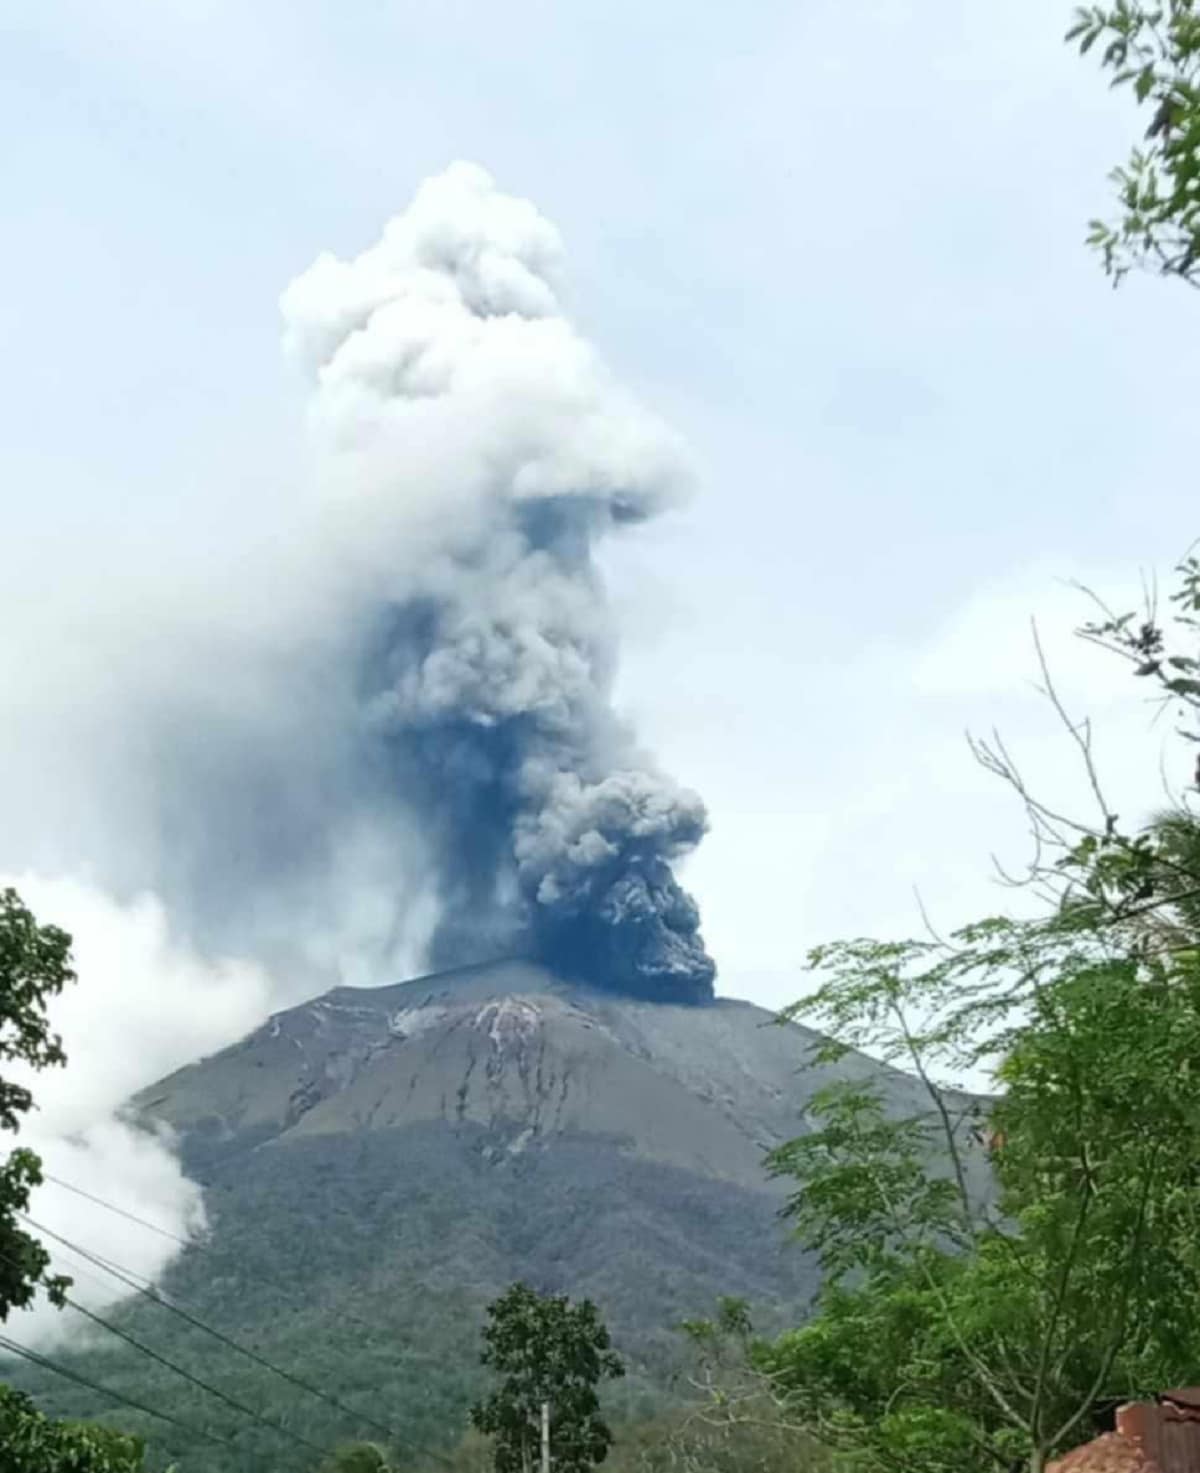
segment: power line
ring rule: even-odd
[[[43,1172],[43,1179],[165,1238],[192,1252],[205,1255],[218,1256],[207,1245],[180,1236],[121,1207],[49,1173]],[[373,1335],[377,1334],[379,1328],[339,1305],[338,1312],[342,1318]],[[260,1271],[259,1279],[268,1279]]]
[[[47,1172],[43,1172],[43,1180],[55,1184],[124,1218],[175,1242],[181,1246],[199,1248],[200,1246],[166,1229],[98,1197]]]
[[[329,1455],[332,1450],[318,1445],[269,1418],[265,1418],[253,1409],[199,1378],[111,1322],[81,1304],[65,1292],[62,1297],[64,1302],[87,1319],[190,1383],[263,1426],[323,1456]],[[0,1253],[0,1257],[15,1267],[21,1269],[20,1263],[9,1255]]]
[[[97,1195],[50,1173],[43,1172],[43,1180],[52,1183],[125,1219],[165,1238],[194,1253],[215,1258],[220,1256],[206,1244],[184,1238]],[[450,1460],[443,1454],[422,1446],[392,1429],[384,1427],[360,1412],[352,1412],[355,1416],[381,1431],[386,1431],[390,1438],[423,1455],[450,1467]],[[336,1313],[344,1320],[359,1327],[372,1336],[378,1335],[380,1327],[365,1320],[339,1304]],[[260,1281],[271,1282],[271,1277],[259,1271],[257,1275]],[[288,1379],[298,1380],[276,1367],[270,1367]],[[159,1295],[157,1300],[170,1308],[170,1303]],[[353,1411],[340,1403],[334,1402],[342,1410]],[[100,1258],[83,1250],[85,1257]],[[109,1268],[110,1264],[101,1260],[101,1267]],[[307,1388],[321,1395],[315,1388]]]
[[[324,1457],[329,1455],[333,1450],[318,1445],[269,1418],[264,1417],[239,1401],[200,1379],[113,1324],[80,1304],[68,1295],[64,1295],[65,1302],[92,1322],[116,1336],[131,1346],[232,1408],[272,1431]]]
[[[359,1422],[364,1423],[396,1442],[403,1443],[413,1451],[448,1463],[447,1459],[405,1437],[393,1428],[342,1402],[335,1397],[275,1364],[259,1353],[203,1321],[183,1307],[184,1302],[173,1296],[169,1300],[148,1281],[140,1285],[135,1279],[145,1277],[70,1240],[40,1224],[26,1214],[20,1213],[21,1218],[31,1227],[61,1244],[88,1262],[99,1267],[133,1290],[293,1385]]]
[[[0,1334],[0,1347],[42,1368],[137,1411],[173,1425],[191,1436],[198,1436],[226,1446],[233,1446],[230,1440],[183,1421],[168,1413],[160,1411],[68,1369],[60,1364]]]

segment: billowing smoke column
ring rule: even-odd
[[[613,623],[592,556],[598,538],[652,517],[671,504],[686,484],[685,461],[672,435],[621,391],[562,315],[556,290],[558,234],[528,203],[500,194],[483,170],[460,163],[427,184],[372,248],[348,263],[325,255],[289,286],[282,303],[289,347],[316,380],[313,414],[328,483],[380,555],[378,615],[372,617],[356,680],[361,753],[414,816],[431,844],[441,910],[429,960],[447,966],[515,952],[532,953],[568,973],[606,986],[663,998],[699,1000],[711,995],[714,967],[701,942],[697,907],[675,880],[672,865],[698,842],[707,826],[702,802],[654,769],[612,711]],[[390,585],[383,548],[396,550],[397,570]]]

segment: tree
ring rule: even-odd
[[[733,1473],[752,1468],[764,1473],[783,1468],[790,1473],[825,1473],[832,1467],[829,1451],[814,1435],[810,1418],[795,1418],[775,1382],[760,1363],[762,1345],[755,1333],[747,1301],[731,1296],[720,1297],[713,1318],[688,1320],[678,1327],[687,1339],[690,1358],[684,1373],[687,1383],[700,1398],[658,1440],[665,1457],[653,1441],[640,1460],[627,1437],[622,1439],[620,1463],[629,1463],[632,1450],[640,1463],[679,1469],[729,1470]]]
[[[66,1063],[60,1040],[50,1029],[46,1015],[46,1003],[76,977],[71,964],[71,939],[61,928],[39,924],[13,889],[0,890],[0,1066],[14,1060],[36,1070]],[[97,1425],[55,1421],[41,1414],[26,1395],[0,1384],[0,1464],[27,1473],[138,1473],[143,1464],[142,1441]],[[19,1227],[19,1215],[27,1209],[31,1189],[41,1182],[41,1162],[33,1152],[18,1147],[0,1165],[0,1322],[33,1299],[39,1287],[45,1288],[53,1303],[61,1305],[70,1280],[46,1274],[51,1258],[41,1243]],[[16,1133],[33,1104],[31,1090],[0,1073],[0,1129]]]
[[[1096,812],[1072,815],[1030,793],[1001,742],[977,750],[1025,801],[1036,843],[1028,873],[1013,879],[1041,896],[1043,907],[1030,917],[991,917],[949,936],[892,942],[853,940],[818,948],[809,959],[819,986],[784,1017],[803,1017],[832,1037],[815,1054],[829,1063],[854,1047],[905,1069],[923,1086],[925,1105],[907,1115],[889,1114],[877,1092],[856,1082],[833,1085],[814,1098],[807,1133],[773,1151],[770,1168],[793,1187],[787,1208],[800,1240],[821,1262],[825,1280],[808,1321],[770,1343],[745,1336],[741,1386],[709,1398],[732,1418],[754,1398],[769,1397],[778,1415],[833,1447],[847,1469],[955,1473],[963,1467],[1041,1473],[1050,1457],[1092,1435],[1106,1406],[1194,1379],[1200,1351],[1200,825],[1185,798],[1140,828],[1124,831],[1104,795],[1086,724],[1071,720],[1045,671],[1045,689],[1088,769]],[[1160,679],[1164,698],[1180,706],[1192,739],[1200,697],[1191,655],[1170,656],[1171,633],[1153,618],[1121,615],[1083,630],[1121,652],[1137,644],[1140,676]],[[1200,614],[1200,575],[1185,562],[1171,624],[1190,637]],[[952,1084],[988,1072],[996,1094],[972,1099]],[[717,1323],[726,1344],[739,1326]]]
[[[1200,290],[1200,17],[1195,0],[1152,0],[1148,5],[1128,0],[1079,8],[1067,38],[1077,41],[1083,54],[1102,42],[1102,66],[1113,73],[1111,85],[1131,87],[1138,104],[1150,110],[1151,119],[1142,147],[1134,149],[1128,162],[1112,172],[1121,214],[1115,225],[1093,220],[1089,239],[1103,254],[1106,268],[1116,283],[1134,266],[1177,277]]]
[[[810,1320],[774,1341],[747,1344],[741,1388],[723,1387],[718,1403],[731,1418],[768,1396],[785,1419],[842,1453],[845,1467],[952,1473],[966,1466],[1040,1473],[1053,1453],[1090,1436],[1103,1403],[1145,1395],[1193,1377],[1200,1355],[1196,1310],[1200,1300],[1200,1079],[1200,972],[1195,964],[1111,953],[1093,925],[996,921],[967,929],[946,942],[838,943],[813,957],[826,981],[799,1011],[857,1045],[909,1066],[927,1085],[929,1109],[890,1118],[870,1086],[835,1084],[813,1100],[811,1131],[773,1152],[772,1168],[795,1184],[788,1208],[802,1244],[819,1257],[825,1277]],[[999,1098],[972,1103],[937,1081],[938,1073],[981,1061],[997,1052]],[[994,1191],[980,1172],[978,1137],[989,1142]]]
[[[604,1460],[613,1437],[599,1414],[598,1385],[602,1380],[620,1377],[625,1371],[594,1304],[586,1299],[574,1305],[566,1296],[543,1295],[518,1282],[488,1307],[481,1360],[501,1377],[499,1387],[471,1409],[471,1424],[494,1439],[495,1473],[532,1473],[542,1451],[544,1430],[548,1430],[551,1465],[562,1473],[581,1473]]]
[[[771,1378],[757,1365],[759,1346],[747,1301],[733,1296],[721,1296],[712,1319],[687,1320],[680,1327],[691,1354],[684,1378],[701,1399],[668,1434],[666,1460],[672,1468],[730,1469],[734,1473],[754,1467],[764,1473],[786,1468],[791,1473],[812,1473],[832,1467],[827,1451],[813,1434],[811,1423],[793,1417]]]
[[[39,1412],[27,1396],[9,1387],[0,1386],[0,1454],[3,1458],[3,1467],[26,1473],[139,1473],[143,1465],[143,1445],[139,1439],[92,1424],[53,1421]]]
[[[53,925],[40,925],[11,888],[0,891],[0,1069],[11,1060],[39,1069],[66,1063],[59,1038],[50,1029],[45,1011],[47,1002],[76,978],[71,963],[71,937]],[[58,1304],[69,1280],[45,1277],[51,1259],[42,1244],[19,1226],[17,1215],[27,1209],[31,1190],[42,1181],[40,1161],[32,1151],[18,1147],[0,1167],[0,1323],[14,1309],[29,1304],[41,1284]],[[30,1089],[0,1074],[0,1130],[16,1133],[34,1103]]]
[[[1091,1431],[1101,1402],[1142,1396],[1193,1375],[1200,1347],[1195,1321],[1200,1265],[1195,1229],[1200,1219],[1200,1081],[1200,972],[1195,968],[1109,953],[1095,930],[1046,936],[1034,925],[995,922],[958,934],[945,951],[920,943],[884,948],[854,942],[817,958],[834,973],[819,993],[815,1013],[842,1014],[843,1036],[906,1059],[927,1079],[931,1109],[922,1115],[890,1120],[868,1088],[834,1086],[816,1103],[814,1131],[775,1152],[773,1166],[797,1184],[790,1206],[801,1240],[820,1257],[826,1276],[816,1318],[759,1355],[788,1399],[808,1402],[829,1438],[864,1452],[863,1465],[949,1473],[970,1456],[979,1467],[1042,1469],[1051,1455]],[[941,1067],[983,1062],[983,1046],[999,1055],[1000,1098],[981,1108],[961,1107],[934,1078]],[[997,1189],[989,1202],[970,1159],[970,1131],[984,1127]],[[868,1017],[877,1007],[894,1021]]]

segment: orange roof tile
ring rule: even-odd
[[[1072,1451],[1059,1460],[1050,1464],[1046,1473],[1160,1473],[1158,1463],[1145,1452],[1138,1443],[1117,1433],[1106,1433],[1087,1444]]]

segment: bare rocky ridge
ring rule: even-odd
[[[585,1137],[604,1142],[630,1156],[760,1192],[772,1192],[761,1165],[764,1150],[804,1130],[806,1103],[831,1074],[805,1061],[815,1035],[795,1025],[776,1027],[772,1015],[749,1004],[724,999],[705,1006],[648,1002],[572,985],[532,962],[506,961],[444,973],[381,989],[341,989],[272,1018],[239,1044],[173,1075],[139,1097],[139,1108],[178,1131],[190,1162],[227,1161],[251,1150],[286,1148],[302,1141],[438,1124],[454,1132],[481,1130],[489,1137],[484,1157],[550,1150],[562,1139]],[[916,1082],[853,1055],[837,1066],[837,1076],[880,1076],[898,1104],[922,1105]]]

